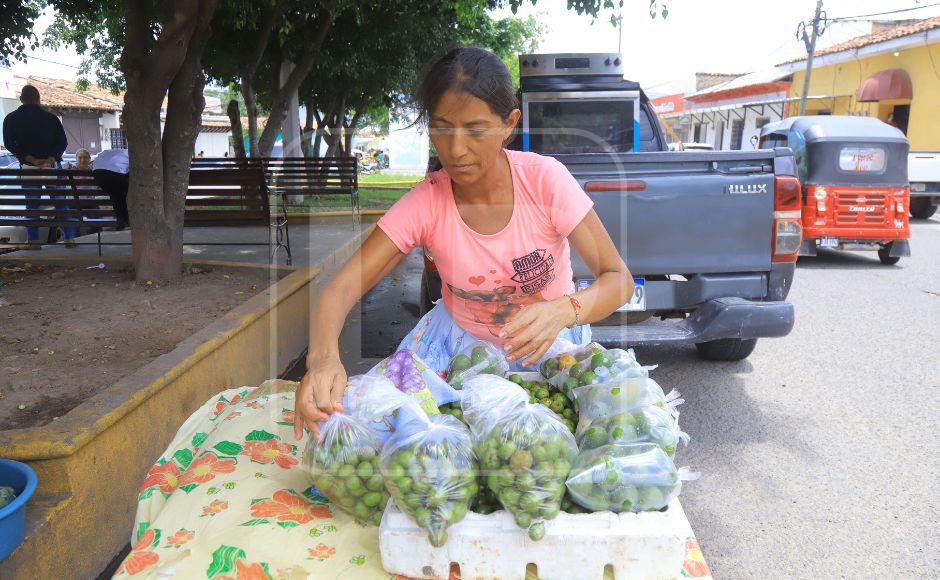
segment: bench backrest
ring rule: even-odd
[[[358,190],[358,165],[355,157],[329,157],[313,158],[250,158],[246,159],[224,158],[201,158],[193,159],[193,168],[214,167],[260,167],[264,169],[267,185],[270,193],[278,195],[354,195]]]
[[[264,173],[259,165],[248,165],[240,167],[213,167],[208,165],[194,166],[191,170],[184,219],[184,225],[189,226],[267,225],[270,221],[270,211],[269,194],[266,185]]]
[[[96,226],[116,225],[117,221],[110,199],[94,182],[91,170],[29,168],[25,169],[0,169],[0,225],[48,227],[76,226],[78,222],[93,221]]]

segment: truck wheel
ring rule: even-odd
[[[926,197],[922,198],[910,199],[910,213],[913,218],[920,219],[929,219],[937,210],[938,206],[930,203],[932,198]]]
[[[730,339],[720,339],[696,344],[699,355],[706,360],[719,361],[736,361],[746,359],[753,351],[757,342],[757,338],[749,339]]]
[[[893,243],[893,242],[887,244],[882,248],[878,250],[878,256],[881,262],[886,265],[893,265],[899,262],[900,257],[891,257],[890,253]]]

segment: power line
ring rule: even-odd
[[[36,60],[47,63],[71,68],[78,70],[81,67],[46,59],[34,55],[26,54],[26,60],[22,61],[24,65],[28,63],[29,60]]]
[[[926,5],[907,8],[875,13],[852,16],[832,18],[830,21],[852,20],[853,19],[865,18],[875,16],[881,16],[912,11],[928,8],[940,5],[940,1],[935,3]]]

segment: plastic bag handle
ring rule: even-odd
[[[680,481],[691,481],[698,480],[701,476],[700,472],[696,472],[692,471],[690,467],[684,466],[677,470]]]

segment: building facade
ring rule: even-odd
[[[808,94],[817,97],[807,101],[806,114],[862,115],[876,117],[897,126],[907,134],[912,150],[940,150],[940,17],[928,19],[897,24],[875,23],[872,34],[857,37],[817,52],[814,59]],[[804,81],[806,60],[800,59],[778,65],[783,70],[792,72],[793,78],[788,116],[796,115]]]
[[[737,150],[754,148],[755,138],[763,125],[783,118],[790,85],[791,72],[774,68],[735,76],[731,75],[699,74],[697,78],[697,92],[684,96],[684,104],[680,111],[664,112],[659,115],[681,138],[684,143],[696,143],[708,145],[717,150]],[[716,77],[719,82],[711,83]],[[700,79],[708,79],[703,84]]]
[[[59,117],[65,130],[68,141],[66,154],[73,154],[79,149],[85,148],[93,155],[107,149],[127,147],[126,140],[121,118],[123,107],[123,94],[114,94],[106,88],[92,84],[80,91],[74,81],[31,76],[23,77],[15,75],[7,67],[0,67],[0,119],[20,106],[19,95],[24,85],[32,84],[39,90],[42,106]],[[207,157],[222,157],[230,153],[230,124],[227,116],[204,114],[201,127],[194,148],[194,155],[202,152]]]

